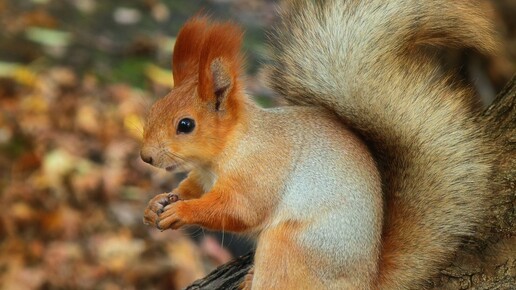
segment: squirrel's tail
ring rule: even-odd
[[[451,84],[450,79],[443,77],[436,62],[424,53],[423,46],[444,46],[469,47],[484,52],[493,50],[496,46],[490,24],[470,0],[390,0],[349,1],[329,0],[321,1],[299,0],[289,2],[281,17],[282,21],[273,33],[273,60],[270,66],[269,80],[273,88],[293,104],[322,106],[336,113],[346,123],[357,131],[371,147],[381,168],[385,198],[384,230],[378,280],[378,289],[400,289],[421,287],[456,251],[463,237],[472,234],[475,226],[485,216],[489,189],[488,182],[491,166],[488,160],[488,147],[479,127],[475,123],[468,101],[471,97],[471,91]]]

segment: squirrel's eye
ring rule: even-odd
[[[184,134],[191,133],[195,127],[195,121],[192,119],[188,118],[184,118],[180,120],[177,127],[177,134],[181,134],[182,133]]]

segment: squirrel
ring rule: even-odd
[[[169,170],[189,170],[188,176],[170,193],[159,194],[148,203],[143,221],[160,229],[177,229],[186,225],[199,225],[206,228],[257,235],[253,273],[242,286],[247,289],[409,289],[429,287],[428,281],[450,262],[464,238],[474,236],[489,208],[491,188],[489,178],[493,167],[489,139],[477,122],[468,102],[473,93],[466,85],[459,85],[441,71],[436,57],[428,53],[427,47],[466,47],[486,53],[496,49],[497,44],[492,25],[472,1],[417,0],[323,1],[298,0],[288,2],[280,15],[280,22],[273,31],[271,60],[267,67],[270,87],[288,102],[287,106],[267,109],[259,108],[246,93],[243,74],[242,29],[232,22],[215,22],[202,15],[193,17],[180,29],[173,52],[173,89],[152,106],[144,130],[141,158],[151,165]]]

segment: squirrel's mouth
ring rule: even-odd
[[[166,167],[165,168],[166,171],[171,172],[176,170],[180,165],[179,163],[175,163],[175,164],[170,165]]]

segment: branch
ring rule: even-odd
[[[219,267],[207,276],[195,282],[184,290],[217,289],[226,289],[230,290],[237,289],[243,281],[246,274],[253,264],[253,259],[254,253],[252,252],[240,257],[239,257],[228,263]]]

